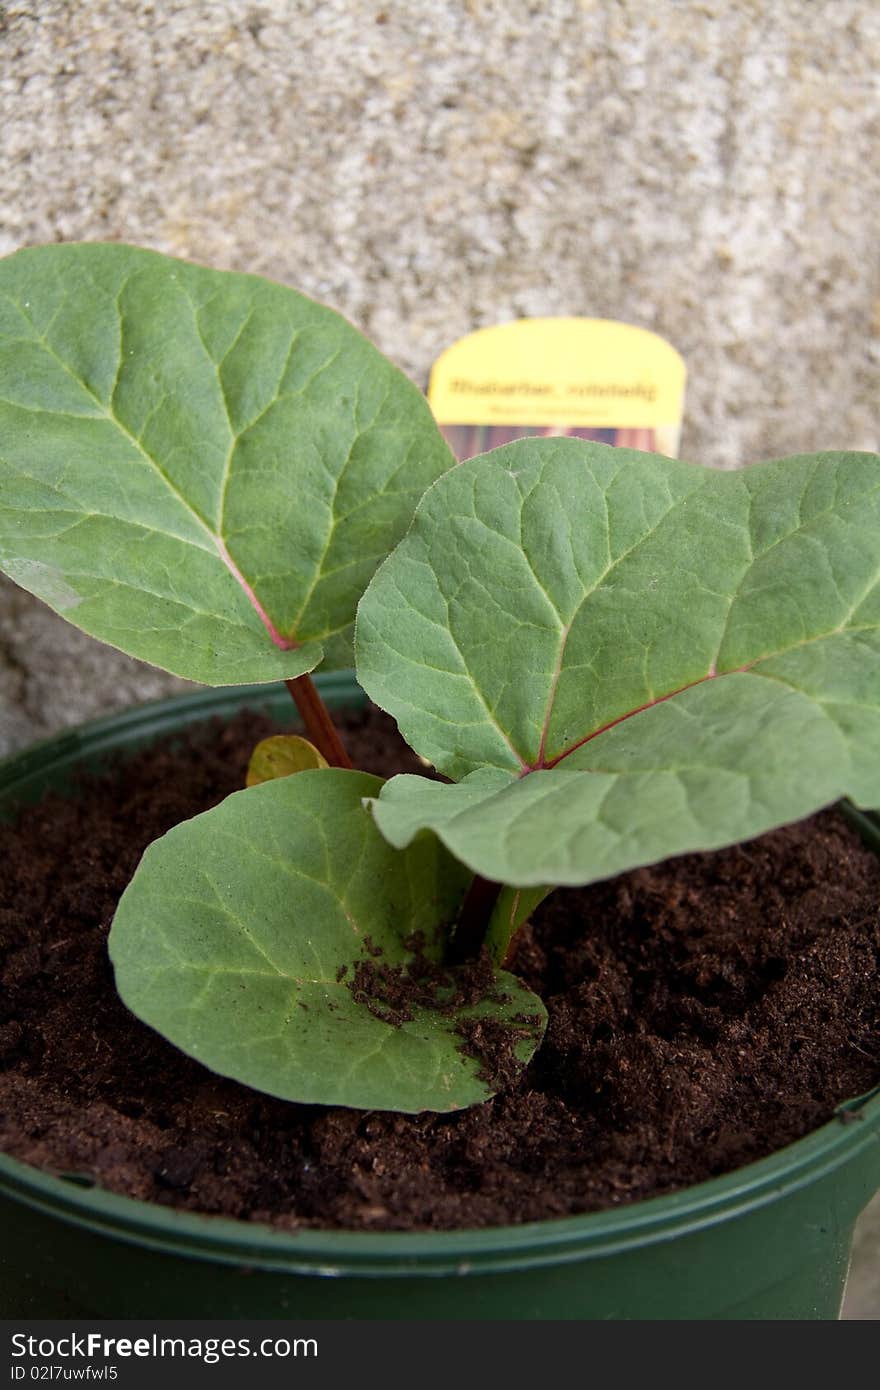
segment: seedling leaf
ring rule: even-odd
[[[275,735],[258,742],[251,756],[246,777],[246,786],[250,787],[303,771],[327,768],[328,764],[319,751],[312,743],[298,735]]]
[[[449,1002],[463,976],[449,976],[401,1021],[399,999],[385,995],[381,971],[429,970],[440,954],[471,877],[432,837],[422,837],[408,851],[396,852],[379,834],[361,801],[379,792],[378,778],[330,768],[274,780],[234,795],[210,811],[175,828],[149,848],[117,910],[109,943],[120,995],[131,1010],[181,1049],[217,1072],[287,1100],[403,1111],[452,1110],[489,1098],[495,1088],[477,1059],[463,1051],[483,1029],[507,1030],[508,1072],[529,1060],[547,1020],[540,1001],[511,975],[495,971],[487,996],[478,1002]]]

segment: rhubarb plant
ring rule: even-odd
[[[727,475],[686,463],[568,439],[523,440],[455,467],[418,391],[339,317],[285,288],[114,245],[21,251],[0,266],[0,567],[81,627],[135,655],[203,682],[287,680],[312,740],[284,734],[255,749],[245,789],[151,845],[118,907],[109,943],[121,997],[138,1016],[211,1069],[288,1100],[406,1111],[449,1110],[483,1101],[517,1074],[538,1047],[547,1018],[541,1001],[506,967],[517,930],[553,886],[582,885],[664,857],[743,841],[848,795],[864,808],[880,805],[880,457],[842,453],[783,459]],[[353,769],[308,672],[351,661],[354,614],[359,682],[437,774],[379,779]]]
[[[503,959],[512,934],[549,885],[580,885],[682,852],[720,848],[806,815],[844,795],[866,808],[880,801],[880,457],[865,454],[822,454],[770,462],[732,473],[566,440],[525,440],[458,467],[427,491],[407,536],[376,574],[358,609],[358,671],[365,691],[396,718],[404,735],[453,785],[407,776],[392,778],[373,805],[378,826],[401,848],[428,829],[477,874],[507,886],[495,906],[489,940],[495,956]]]

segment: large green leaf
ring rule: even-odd
[[[212,684],[294,677],[320,663],[350,665],[352,624],[357,601],[376,565],[403,534],[422,490],[454,462],[418,390],[339,315],[282,286],[248,275],[214,271],[131,247],[93,244],[28,248],[0,262],[0,568],[89,634],[182,676]]]
[[[848,794],[865,806],[880,802],[880,457],[853,453],[786,459],[728,475],[653,456],[566,440],[523,441],[463,465],[427,491],[409,534],[377,573],[360,606],[358,622],[358,672],[368,693],[394,715],[411,744],[459,785],[430,784],[413,777],[392,779],[374,810],[382,831],[400,846],[428,826],[477,873],[509,884],[584,883],[660,857],[746,838]]]
[[[439,957],[471,877],[431,836],[403,852],[393,850],[377,831],[362,802],[379,791],[380,781],[366,774],[332,769],[302,772],[234,794],[216,808],[177,827],[150,847],[121,901],[111,931],[110,948],[120,995],[132,1011],[187,1053],[218,1072],[287,1100],[408,1111],[457,1109],[488,1098],[495,1088],[483,1064],[461,1049],[485,1030],[496,1040],[504,1033],[508,1066],[526,1062],[540,1039],[546,1018],[541,1002],[511,976],[496,971],[486,998],[450,999],[465,976],[446,973],[403,1021],[396,997],[385,1000],[379,971],[418,971]]]

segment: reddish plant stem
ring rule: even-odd
[[[330,715],[309,674],[305,674],[285,682],[303,721],[308,738],[324,757],[329,766],[351,769],[353,765]]]
[[[449,964],[461,964],[469,960],[477,958],[484,944],[490,917],[502,886],[476,874],[465,898],[455,931],[450,941],[447,955]]]

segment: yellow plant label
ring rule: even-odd
[[[524,319],[479,330],[456,342],[436,360],[431,374],[427,399],[453,451],[461,460],[519,437],[531,435],[568,435],[676,455],[680,433],[686,373],[683,358],[668,342],[653,332],[617,321],[570,317]]]

